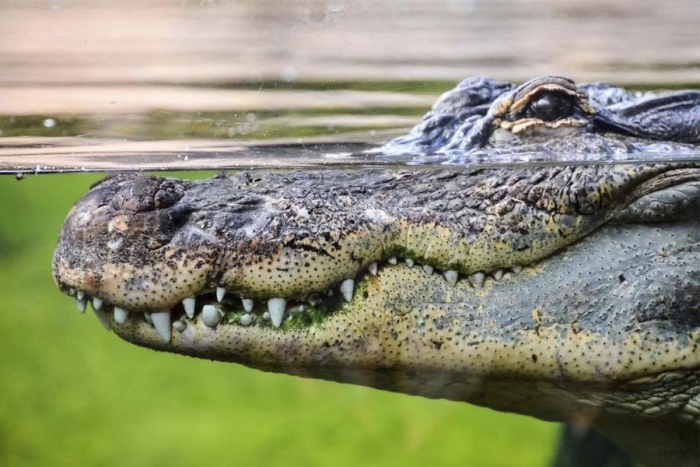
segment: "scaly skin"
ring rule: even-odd
[[[68,213],[54,258],[54,275],[61,290],[76,296],[84,310],[86,297],[96,297],[100,321],[126,340],[158,350],[239,363],[262,369],[356,384],[429,397],[454,399],[551,420],[585,419],[649,465],[697,465],[700,454],[700,348],[700,165],[690,163],[520,168],[331,172],[221,176],[200,183],[123,173],[99,183]],[[641,98],[618,88],[595,86],[577,88],[562,78],[539,78],[518,88],[484,79],[469,80],[441,98],[419,126],[384,149],[388,152],[441,150],[460,153],[563,149],[585,151],[625,148],[632,153],[663,144],[675,150],[689,150],[700,140],[700,95],[690,92]],[[193,316],[183,303],[195,296],[197,305]]]

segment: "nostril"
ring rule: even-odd
[[[172,223],[176,224],[180,224],[187,220],[189,216],[193,211],[192,207],[186,204],[177,204],[171,208],[166,211],[168,218]]]

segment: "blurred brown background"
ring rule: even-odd
[[[0,5],[0,114],[31,114],[51,112],[121,112],[147,108],[231,108],[223,103],[230,95],[206,86],[269,81],[455,81],[471,75],[487,74],[498,78],[519,81],[541,74],[564,74],[579,81],[606,80],[618,83],[683,84],[700,82],[700,2],[696,0],[585,0],[400,0],[321,1],[317,0],[155,0],[146,2],[137,0],[1,0]],[[182,88],[183,84],[204,86],[196,90]]]

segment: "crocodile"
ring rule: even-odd
[[[567,78],[544,76],[518,86],[482,77],[466,79],[441,97],[415,128],[381,148],[386,154],[422,154],[426,163],[397,169],[220,174],[208,180],[190,181],[131,173],[116,174],[95,184],[67,215],[53,259],[53,275],[61,291],[74,297],[81,312],[90,302],[100,322],[123,339],[151,349],[240,364],[263,370],[361,385],[420,396],[461,401],[553,421],[585,421],[648,466],[700,464],[700,162],[664,159],[664,155],[696,151],[700,142],[700,91],[642,93],[604,84],[578,85]],[[426,171],[431,159],[456,162],[462,157],[563,152],[582,158],[582,163],[477,167],[454,164]],[[584,163],[590,154],[641,157],[642,164]]]

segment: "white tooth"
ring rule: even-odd
[[[253,319],[252,315],[248,313],[244,314],[240,317],[240,323],[244,326],[248,326],[252,323]]]
[[[482,272],[478,272],[468,276],[468,278],[469,282],[476,288],[482,288],[484,283],[485,278],[485,274]]]
[[[264,312],[262,316],[262,317],[265,321],[269,321],[270,319],[270,313],[268,312]]]
[[[254,305],[254,301],[251,299],[242,299],[242,303],[244,308],[246,312],[250,313],[253,309]]]
[[[173,328],[180,332],[182,332],[186,329],[187,325],[187,323],[183,321],[179,320],[172,323],[173,327]]]
[[[78,290],[76,294],[76,298],[79,300],[83,300],[85,296],[85,293],[82,291]]]
[[[145,321],[152,326],[153,326],[153,322],[150,313],[145,312],[143,313]]]
[[[122,308],[118,307],[114,307],[114,320],[119,324],[123,324],[127,321],[129,312],[127,311]]]
[[[430,265],[423,265],[423,270],[424,270],[426,274],[430,275],[433,274],[434,270],[434,267]]]
[[[320,304],[321,303],[321,299],[315,298],[311,298],[309,299],[308,300],[310,305],[312,306],[316,306]]]
[[[455,286],[458,280],[459,276],[458,272],[454,270],[448,270],[443,272],[443,275],[446,280],[450,285]]]
[[[202,308],[201,318],[203,323],[207,326],[213,329],[221,322],[222,317],[222,313],[218,308],[213,305],[204,305]]]
[[[76,290],[72,288],[70,289],[69,289],[67,293],[68,293],[69,296],[75,296],[76,294]]]
[[[302,304],[303,305],[299,305],[297,310],[299,313],[303,313],[307,308],[306,306]]]
[[[268,309],[273,326],[278,327],[281,325],[283,318],[286,305],[286,300],[283,298],[272,298],[268,300]]]
[[[182,303],[186,314],[191,320],[194,316],[196,305],[196,301],[195,297],[188,297],[184,299],[183,298]]]
[[[108,316],[107,312],[103,310],[94,310],[96,316],[97,316],[98,320],[107,331],[111,330],[111,325]]]
[[[375,276],[377,275],[378,271],[378,264],[375,262],[374,262],[370,264],[368,268],[370,273]]]
[[[408,257],[405,261],[408,266],[408,267],[412,268],[413,267],[415,263],[413,259],[409,258]]]
[[[327,296],[330,297],[332,297],[334,294],[333,290],[331,289],[330,288],[327,292]]]
[[[226,291],[223,287],[217,287],[216,293],[217,301],[220,302],[222,301],[225,295]]]
[[[151,318],[156,329],[158,333],[164,342],[170,342],[171,338],[172,329],[171,328],[171,316],[169,312],[156,312],[151,314]]]
[[[397,263],[397,259],[396,257],[392,257],[387,260],[387,261],[389,264],[396,265]]]
[[[84,298],[80,299],[76,299],[76,302],[78,310],[82,313],[84,313],[86,308],[87,302],[88,301]]]
[[[340,286],[340,290],[345,300],[349,303],[352,299],[354,290],[354,279],[347,279],[342,282]]]
[[[92,301],[92,303],[93,309],[98,310],[102,306],[103,302],[103,300],[97,297],[94,297]]]
[[[520,273],[522,271],[523,267],[520,265],[516,265],[512,267],[512,271],[516,274]]]
[[[500,281],[503,277],[504,275],[504,271],[503,269],[499,269],[495,271],[494,270],[493,277],[496,281]]]

